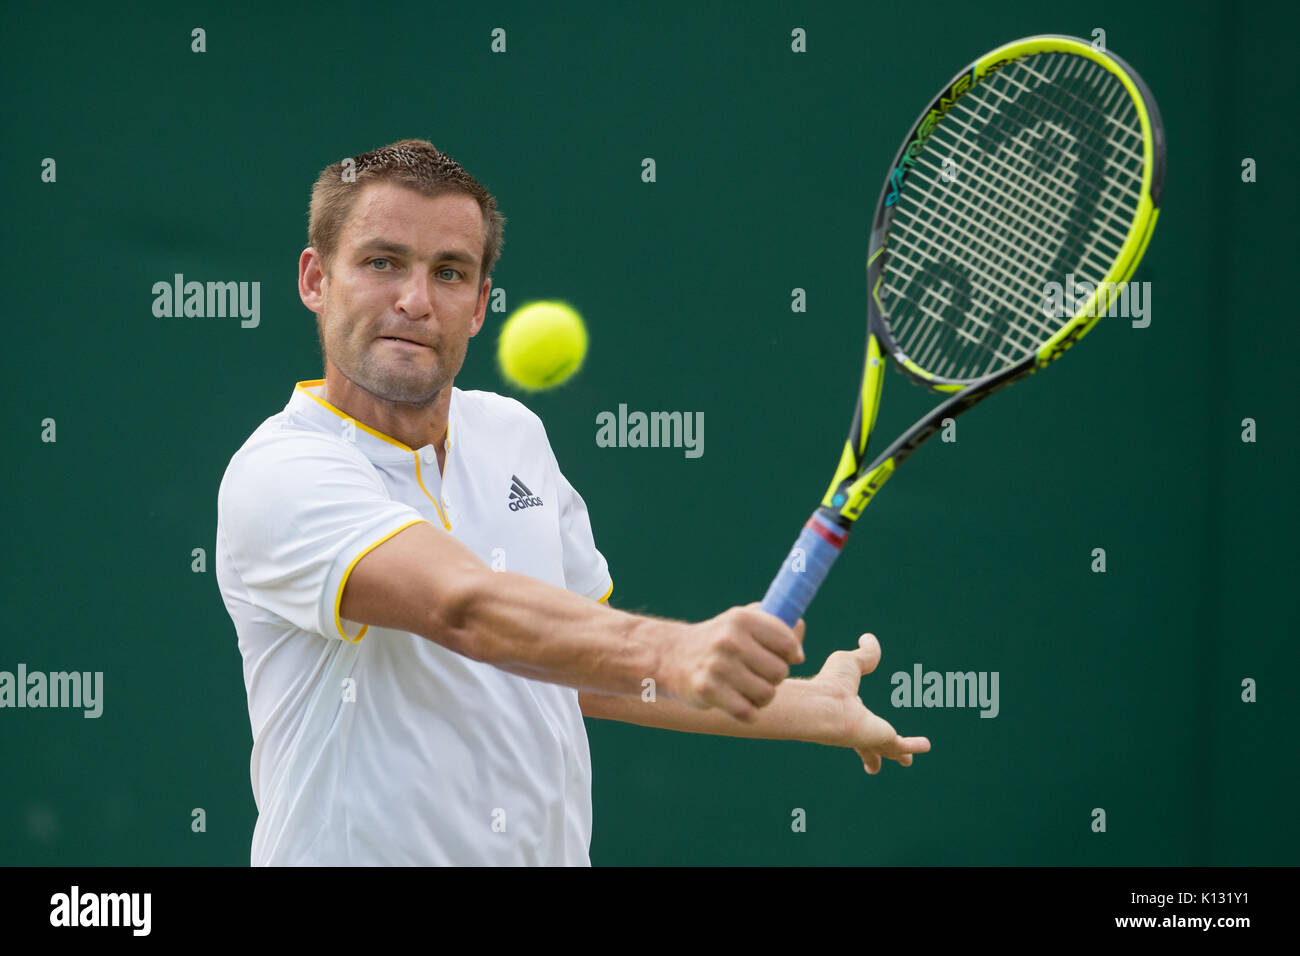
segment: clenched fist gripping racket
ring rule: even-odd
[[[1124,61],[1075,37],[1034,36],[1001,46],[975,61],[946,85],[909,132],[891,167],[874,218],[867,257],[868,327],[864,373],[849,434],[831,484],[768,590],[761,607],[792,626],[809,606],[864,508],[903,461],[942,426],[986,397],[1053,362],[1086,333],[1107,310],[1142,258],[1157,220],[1164,176],[1165,141],[1157,106],[1148,87]],[[865,455],[877,413],[887,355],[912,379],[948,397],[871,460]],[[1068,289],[1071,274],[1077,294],[1047,308],[1049,282]]]

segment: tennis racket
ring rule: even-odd
[[[959,73],[927,107],[904,140],[882,190],[870,237],[867,257],[868,321],[865,367],[848,438],[828,489],[766,593],[761,606],[791,626],[803,615],[841,552],[855,520],[899,466],[949,419],[1059,358],[1111,309],[1144,253],[1156,222],[1164,180],[1165,140],[1157,106],[1147,86],[1124,61],[1075,37],[1044,35],[1022,39],[992,50]],[[887,355],[909,377],[947,398],[870,460],[866,449],[874,427]],[[1053,287],[1076,293],[1052,302]]]

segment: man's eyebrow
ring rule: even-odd
[[[385,252],[406,257],[414,256],[414,250],[405,244],[397,243],[381,239],[370,239],[358,245],[358,252],[362,253],[375,252]],[[462,262],[469,265],[475,264],[476,260],[471,254],[463,250],[456,249],[438,250],[433,257],[435,261],[449,261]]]

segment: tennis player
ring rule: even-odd
[[[792,630],[754,605],[732,608],[705,622],[687,623],[629,614],[607,606],[612,584],[582,498],[563,476],[539,418],[512,398],[453,386],[471,339],[482,328],[504,224],[493,197],[457,163],[425,141],[405,140],[325,168],[314,185],[308,243],[299,260],[299,297],[316,316],[326,377],[297,383],[285,408],[262,423],[231,459],[218,495],[217,575],[241,650],[253,740],[250,778],[259,814],[250,852],[253,865],[589,864],[592,773],[583,716],[693,732],[807,741],[855,749],[870,774],[888,757],[906,766],[930,745],[926,738],[905,738],[860,703],[857,683],[880,659],[876,638],[864,634],[855,650],[833,653],[812,680],[787,679],[790,666],[802,662],[803,621]]]

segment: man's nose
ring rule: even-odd
[[[419,272],[409,277],[403,285],[397,304],[400,309],[411,318],[426,318],[432,311],[432,298],[430,292],[430,277]]]

